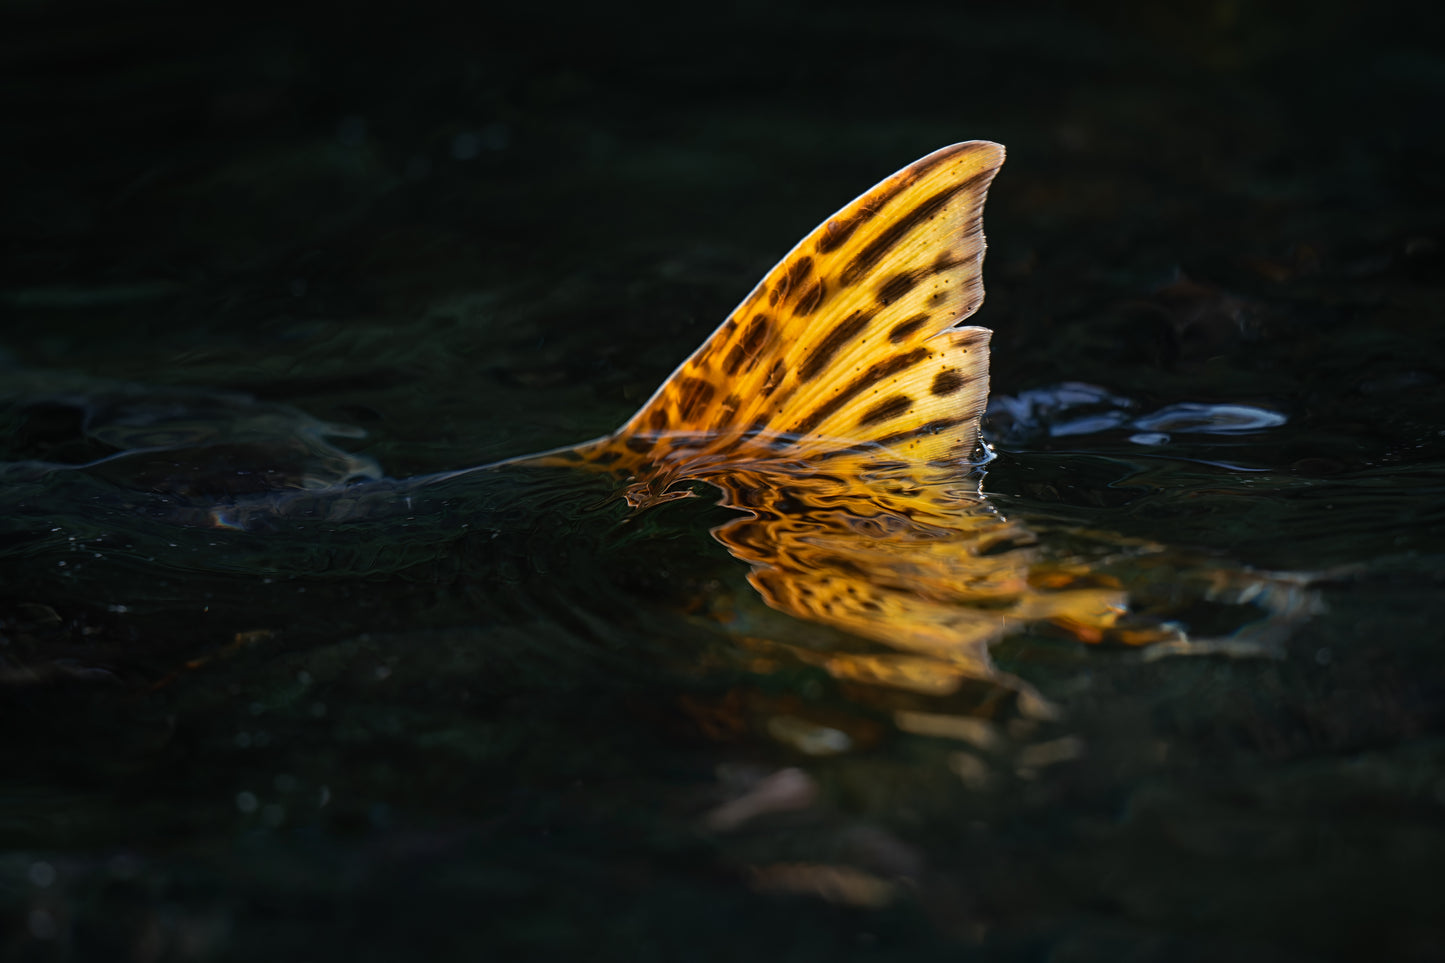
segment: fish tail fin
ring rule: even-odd
[[[1005,157],[1001,145],[976,140],[940,149],[890,176],[825,221],[778,263],[721,325],[618,431],[601,439],[541,456],[544,461],[644,475],[691,475],[756,461],[820,459],[861,452],[918,463],[972,460],[979,445],[978,424],[987,400],[989,330],[959,324],[975,312],[983,299],[981,265],[985,247],[981,216],[987,189]]]

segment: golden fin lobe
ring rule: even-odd
[[[616,472],[625,479],[622,493],[635,508],[686,495],[686,481],[705,480],[724,493],[721,504],[747,514],[712,530],[732,555],[750,565],[749,581],[770,607],[833,627],[893,651],[800,654],[840,678],[934,695],[952,693],[966,679],[984,679],[1017,692],[1021,712],[1043,718],[1050,706],[1030,685],[995,668],[988,645],[1023,624],[1049,623],[1085,642],[1185,645],[1180,629],[1168,623],[1129,623],[1123,587],[1070,560],[1051,559],[1024,525],[1001,517],[979,492],[965,490],[988,392],[989,330],[961,324],[983,300],[981,206],[1004,153],[999,145],[973,141],[942,149],[886,179],[815,229],[778,264],[719,328],[618,432],[593,442],[527,459]]]
[[[987,646],[1020,618],[1070,618],[1092,629],[1115,618],[1115,596],[1091,596],[1082,614],[1072,598],[1043,596],[1028,582],[1034,557],[1026,531],[1002,518],[979,496],[959,491],[979,444],[978,425],[988,397],[989,330],[961,325],[982,303],[982,203],[1005,154],[996,143],[968,142],[938,150],[880,183],[820,225],[775,266],[735,311],[615,434],[543,459],[613,472],[628,478],[622,494],[637,508],[679,496],[673,484],[704,479],[724,492],[723,504],[749,514],[713,531],[734,556],[751,564],[749,580],[771,607],[909,652],[906,672],[884,672],[889,662],[866,663],[875,676],[901,679],[909,688],[944,691],[967,677],[990,679],[1027,694],[1028,686],[993,669]]]
[[[702,475],[720,466],[781,458],[804,459],[872,449],[885,449],[910,460],[960,462],[973,457],[978,445],[978,423],[988,396],[988,330],[956,326],[982,302],[981,264],[984,251],[981,215],[987,190],[1005,155],[1002,146],[977,140],[940,149],[887,178],[817,227],[774,267],[714,333],[667,380],[616,434],[573,450],[581,464],[637,475],[684,466],[685,475]]]

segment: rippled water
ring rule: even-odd
[[[0,670],[6,731],[0,774],[0,957],[23,959],[462,958],[793,959],[1436,959],[1444,946],[1437,867],[1445,856],[1441,573],[1445,555],[1445,355],[1439,126],[1423,123],[1445,77],[1426,30],[1328,5],[1300,16],[1199,4],[1164,13],[1121,2],[1095,14],[930,12],[938,59],[918,57],[906,25],[829,8],[721,18],[704,32],[662,19],[605,44],[600,13],[575,12],[575,34],[520,10],[483,23],[419,14],[384,30],[303,12],[274,23],[242,9],[191,22],[164,8],[17,7],[0,42],[18,78],[2,91],[22,147],[1,160],[15,193],[0,224]],[[979,483],[991,509],[1096,590],[1126,592],[1141,617],[1217,643],[1212,655],[1084,642],[1043,622],[1018,627],[992,649],[999,668],[1035,690],[940,678],[873,641],[769,608],[711,529],[736,517],[712,491],[632,513],[607,480],[547,467],[447,473],[597,435],[619,424],[796,238],[862,187],[933,147],[974,136],[1006,142],[1011,154],[989,202],[984,324],[994,329],[995,390],[984,432],[998,452]],[[739,66],[743,48],[778,68],[765,76]]]

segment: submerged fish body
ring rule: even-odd
[[[561,497],[602,502],[602,490],[619,492],[634,511],[694,493],[693,482],[711,485],[740,516],[711,530],[718,543],[750,567],[748,581],[771,608],[876,643],[878,649],[840,653],[798,653],[841,678],[934,694],[974,678],[1029,692],[1026,684],[994,669],[988,647],[1015,627],[1048,622],[1087,642],[1162,643],[1160,651],[1188,649],[1182,629],[1165,621],[1131,619],[1126,586],[1067,551],[1049,550],[1024,524],[1003,517],[979,492],[979,469],[992,455],[979,439],[979,423],[988,399],[989,329],[964,324],[982,302],[982,209],[987,191],[1005,156],[999,144],[968,141],[932,153],[875,186],[806,236],[618,432],[590,442],[466,470],[404,480],[379,479],[374,467],[327,448],[328,476],[304,478],[298,489],[253,492],[176,490],[157,483],[150,492],[128,492],[103,483],[105,457],[77,472],[10,465],[3,536],[13,545],[69,534],[34,530],[62,504],[92,538],[110,540],[143,561],[145,541],[189,539],[191,572],[377,576],[433,560],[460,538],[527,559],[533,524],[516,518],[538,506],[537,485],[555,484]],[[1259,590],[1268,580],[1243,580],[1228,591],[1265,609],[1270,627],[1293,621],[1309,608],[1293,591]],[[275,550],[277,534],[310,541],[309,550]],[[302,432],[313,456],[325,425],[309,421]],[[1111,555],[1148,556],[1156,547],[1135,545]],[[621,521],[623,507],[612,501],[612,522]]]

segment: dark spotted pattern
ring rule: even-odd
[[[770,335],[772,327],[771,319],[767,315],[759,313],[752,318],[739,341],[734,345],[724,363],[724,370],[729,377],[736,376],[746,366],[750,369],[762,347]]]
[[[820,236],[815,244],[815,251],[820,254],[828,254],[845,244],[857,228],[871,218],[876,212],[870,209],[863,209],[851,217],[834,219],[827,222],[824,233]]]
[[[843,572],[858,578],[865,578],[869,575],[868,571],[853,560],[840,555],[821,555],[813,561],[821,568],[830,569]]]
[[[791,263],[782,278],[774,285],[769,294],[769,303],[775,307],[780,301],[784,301],[803,284],[812,273],[813,265],[812,257],[802,256]]]
[[[735,394],[728,394],[712,414],[712,418],[708,427],[714,430],[725,428],[734,416],[741,402],[739,396]]]
[[[951,427],[955,427],[968,421],[970,419],[961,417],[949,419],[940,419],[929,422],[914,429],[885,436],[878,438],[876,443],[884,446],[929,435],[937,434]]]
[[[761,387],[760,391],[765,397],[769,395],[781,385],[786,373],[786,362],[782,359],[777,359],[770,369],[765,382]]]
[[[928,349],[921,347],[902,355],[895,356],[871,366],[797,424],[794,430],[800,434],[807,434],[861,393],[884,379],[900,373],[932,356]]]
[[[974,381],[972,361],[958,358],[971,342],[956,330],[924,345],[921,340],[960,320],[978,300],[976,267],[981,254],[979,207],[1002,152],[994,145],[960,145],[917,163],[879,185],[828,221],[776,269],[608,446],[621,454],[608,468],[638,476],[696,462],[699,469],[733,450],[750,458],[797,449],[808,457],[829,458],[841,444],[877,463],[878,435],[907,444],[912,457],[952,459],[954,447],[973,444],[967,426],[947,432],[965,407],[973,417],[987,378]]]
[[[945,155],[928,164],[917,167],[884,186],[852,215],[833,219],[827,222],[824,232],[815,243],[815,250],[821,254],[827,254],[841,247],[858,228],[873,218],[877,212],[895,197],[931,172],[940,164],[956,160],[961,155]]]
[[[685,422],[693,420],[711,401],[715,394],[715,388],[711,383],[699,378],[683,376],[679,380],[679,388],[678,415]]]
[[[924,681],[918,692],[953,692],[962,674],[994,678],[986,646],[1007,623],[1062,615],[1099,638],[1122,608],[1092,589],[1077,600],[1033,588],[1028,534],[960,491],[986,386],[986,331],[951,328],[979,301],[977,207],[1003,153],[994,145],[961,145],[887,180],[811,236],[621,432],[581,449],[626,481],[628,503],[642,506],[671,497],[668,485],[707,480],[724,491],[725,504],[749,513],[714,530],[716,538],[752,567],[749,579],[773,607],[907,652],[901,664],[849,651],[836,661],[840,677]],[[925,661],[937,653],[939,673],[930,679]],[[952,189],[981,166],[988,172]]]
[[[913,399],[906,395],[896,394],[871,407],[860,419],[857,425],[861,428],[898,417],[909,411],[913,403]]]
[[[951,395],[962,389],[968,381],[957,370],[946,369],[938,372],[933,381],[931,391],[933,395],[941,397]]]
[[[895,344],[901,343],[930,320],[931,316],[925,313],[921,313],[910,317],[894,326],[889,334],[889,341]]]
[[[826,292],[826,285],[823,279],[819,279],[802,294],[793,308],[794,315],[798,317],[805,317],[814,313],[823,302]]]
[[[872,312],[856,311],[838,324],[807,356],[798,369],[798,377],[803,383],[812,380],[827,366],[838,351],[850,342],[869,324],[873,316]]]
[[[769,402],[776,412],[780,412],[791,396],[797,389],[798,385],[796,381],[787,385],[787,365],[785,360],[779,359],[773,365],[768,374],[767,381],[759,388],[759,394]]]
[[[741,342],[744,349],[750,357],[756,356],[771,333],[772,325],[771,319],[766,314],[757,314],[753,318]]]
[[[957,346],[966,350],[978,348],[988,343],[990,336],[990,332],[984,329],[970,331],[956,342]]]
[[[984,171],[963,182],[951,185],[926,198],[892,223],[859,251],[849,263],[840,276],[843,285],[851,285],[875,267],[892,249],[924,222],[938,215],[948,203],[956,196],[973,192],[992,177],[993,171]]]
[[[901,272],[887,279],[879,288],[877,292],[877,300],[881,306],[887,306],[911,290],[917,283],[917,276],[910,272]]]
[[[933,274],[944,274],[966,263],[965,259],[954,259],[952,251],[945,249],[938,256],[933,263],[931,269]]]

